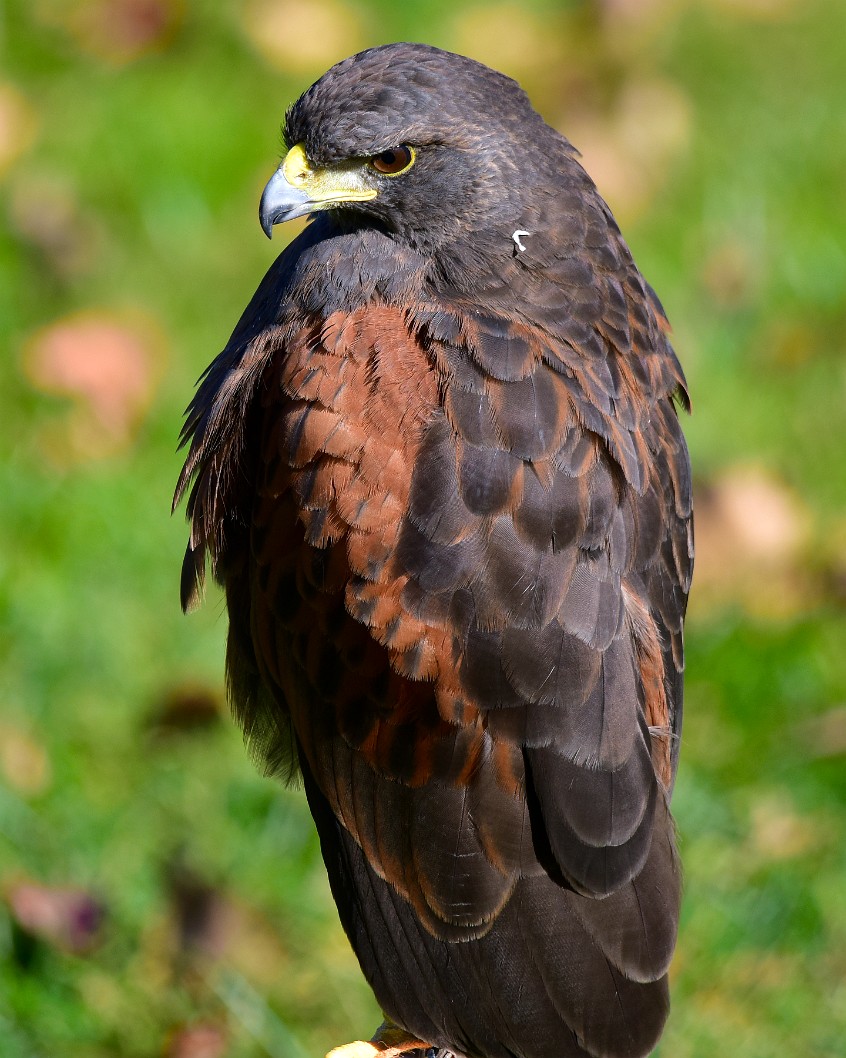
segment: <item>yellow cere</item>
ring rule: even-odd
[[[292,186],[305,192],[312,203],[324,203],[328,206],[338,202],[371,200],[377,196],[378,191],[367,183],[365,173],[359,161],[341,163],[330,168],[313,168],[309,162],[303,144],[299,143],[292,147],[285,156],[282,166],[283,175]]]

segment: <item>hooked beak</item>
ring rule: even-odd
[[[306,214],[311,211],[311,203],[305,191],[292,185],[287,178],[281,166],[273,175],[265,187],[260,201],[259,214],[261,226],[267,237],[271,239],[273,226]]]
[[[347,202],[364,201],[375,198],[378,192],[371,183],[363,162],[359,161],[346,162],[327,168],[312,167],[302,144],[297,144],[289,150],[280,166],[268,182],[262,195],[259,210],[260,223],[266,235],[271,238],[274,225],[324,209],[328,209]]]

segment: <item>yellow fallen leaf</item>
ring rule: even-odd
[[[762,617],[785,617],[805,609],[816,590],[810,581],[803,559],[803,553],[811,537],[812,516],[799,497],[769,471],[755,465],[738,465],[727,470],[714,480],[695,489],[694,505],[696,513],[696,558],[695,589],[691,596],[693,609],[705,610],[716,605],[740,605],[749,612]]]
[[[9,83],[0,83],[0,176],[13,164],[13,162],[34,143],[38,129],[38,117],[33,107],[17,87]]]
[[[243,27],[254,48],[275,68],[298,76],[317,77],[330,66],[367,45],[360,15],[354,7],[338,0],[309,0],[308,4],[295,0],[252,0],[243,11]]]
[[[45,747],[31,735],[21,730],[8,726],[2,726],[0,730],[0,772],[8,785],[24,796],[35,796],[44,792],[49,786],[52,780],[52,770],[50,760]]]

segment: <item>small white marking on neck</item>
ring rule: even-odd
[[[511,237],[515,244],[519,252],[524,252],[527,248],[521,240],[522,237],[527,237],[532,235],[532,233],[528,231],[518,229],[513,232]]]

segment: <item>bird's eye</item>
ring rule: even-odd
[[[376,171],[383,175],[392,176],[400,175],[412,166],[415,160],[416,153],[412,147],[401,145],[381,152],[370,158],[369,163]]]

